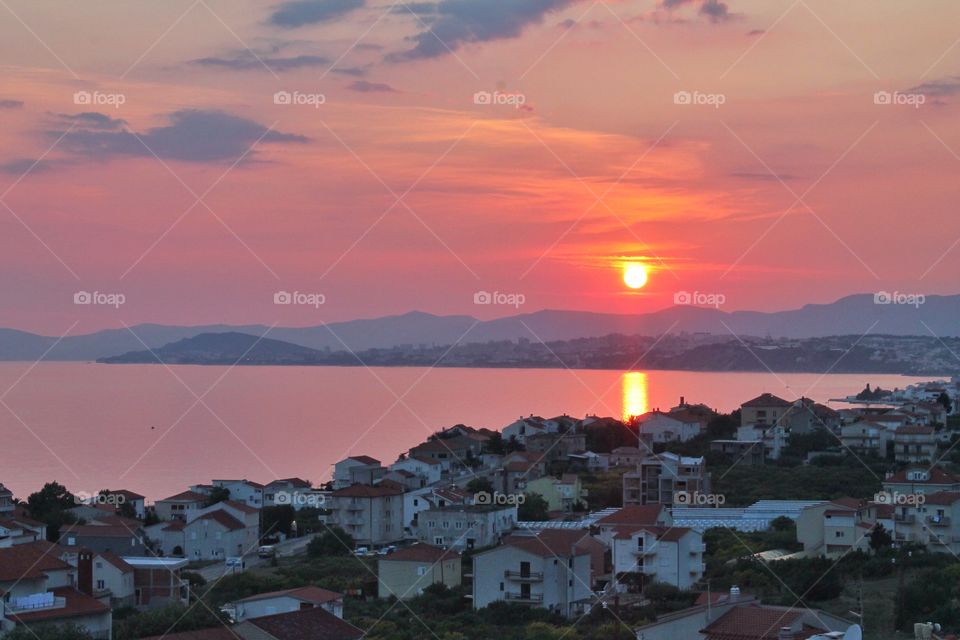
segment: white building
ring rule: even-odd
[[[494,602],[501,601],[548,609],[568,617],[581,615],[589,608],[594,598],[590,587],[591,573],[591,558],[587,551],[576,548],[576,541],[582,537],[582,532],[550,529],[526,538],[512,537],[506,544],[475,555],[473,559],[474,589],[474,609],[481,609]]]
[[[358,456],[351,456],[334,464],[333,489],[341,489],[356,484],[372,484],[381,477],[386,470],[382,466],[380,461],[369,456],[362,455]]]
[[[279,614],[314,608],[321,608],[333,614],[339,618],[343,618],[343,594],[314,586],[307,586],[298,588],[262,593],[247,597],[228,605],[225,609],[235,622]]]
[[[376,486],[358,484],[333,491],[328,497],[325,505],[330,511],[328,525],[341,527],[352,536],[358,545],[380,547],[400,541],[404,536],[404,492],[402,488],[391,484],[384,483]]]
[[[659,411],[651,411],[636,418],[639,429],[640,437],[650,443],[661,443],[681,441],[687,441],[701,434],[702,426],[700,422],[691,418],[684,419]]]
[[[517,505],[481,505],[453,504],[442,507],[430,508],[419,513],[415,532],[418,540],[435,546],[460,550],[489,546],[498,543],[502,536],[513,530],[517,522]]]

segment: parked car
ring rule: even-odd
[[[265,545],[258,548],[258,556],[261,558],[272,558],[276,556],[276,550],[274,546],[270,545]]]
[[[366,547],[357,547],[354,552],[354,555],[360,557],[367,556],[369,553],[369,549]]]

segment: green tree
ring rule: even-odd
[[[524,493],[525,498],[522,504],[518,505],[518,519],[524,521],[541,521],[549,519],[549,505],[545,498],[539,494],[535,493]]]
[[[291,535],[293,523],[296,518],[296,513],[294,509],[291,505],[280,505],[266,507],[262,509],[262,521],[263,531],[265,536],[274,536],[281,533],[287,536]]]
[[[56,482],[51,482],[44,485],[41,490],[32,494],[28,497],[27,504],[32,518],[44,522],[47,526],[47,540],[54,542],[60,541],[60,529],[62,525],[76,522],[77,518],[66,510],[78,505],[75,496],[68,491],[66,487]]]
[[[468,482],[465,489],[470,493],[475,494],[484,492],[491,494],[494,492],[494,487],[492,483],[489,479],[481,477],[476,477]]]
[[[349,533],[338,527],[333,527],[316,536],[307,544],[307,554],[311,557],[336,556],[350,556],[355,545],[355,540]]]
[[[893,543],[893,539],[889,532],[885,528],[882,524],[877,524],[871,532],[869,540],[869,544],[872,550],[877,551],[885,548],[889,548]]]
[[[213,505],[230,499],[230,490],[224,487],[213,487],[207,497],[205,502],[205,506],[208,507]]]

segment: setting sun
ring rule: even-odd
[[[625,265],[623,273],[623,281],[630,289],[640,289],[648,282],[648,271],[646,266],[642,264],[634,264]]]

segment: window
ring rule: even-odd
[[[427,571],[427,567],[425,566],[418,566],[417,570],[417,574],[418,576],[422,576],[426,575]]]
[[[101,579],[96,581],[96,590],[101,591],[105,589],[105,584],[104,580]]]
[[[437,546],[442,546],[444,543],[444,538],[441,536],[436,536],[434,539],[434,544]]]

